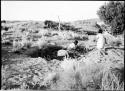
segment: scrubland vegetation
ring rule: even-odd
[[[93,20],[86,20],[73,22],[65,24],[62,23],[61,28],[62,30],[58,31],[58,23],[51,21],[47,21],[43,22],[39,21],[1,21],[2,25],[1,36],[2,51],[1,80],[1,89],[4,90],[61,90],[116,90],[124,90],[124,34],[115,36],[109,34],[105,34],[107,42],[106,49],[105,48],[106,54],[104,51],[102,54],[95,48],[96,46],[95,37],[98,29],[96,25],[100,20],[95,19]],[[58,58],[57,53],[58,50],[62,49],[66,50],[67,46],[71,43],[76,39],[79,41],[78,45],[75,50],[69,52],[69,57]],[[109,28],[106,26],[107,30]]]
[[[123,90],[124,88],[123,76],[124,70],[124,49],[115,49],[111,48],[107,49],[107,55],[102,55],[101,59],[99,54],[97,50],[93,50],[96,44],[96,42],[94,42],[95,35],[87,35],[86,33],[82,33],[70,31],[60,31],[41,28],[41,29],[37,29],[38,33],[31,32],[30,31],[28,36],[27,37],[31,38],[32,41],[22,38],[22,32],[18,33],[16,38],[14,34],[17,31],[20,31],[21,27],[20,27],[15,31],[11,33],[11,29],[3,33],[2,38],[2,67],[1,71],[2,75],[2,83],[1,85],[2,89],[6,89],[6,90],[10,89],[14,90],[15,89],[28,89],[41,90],[45,89],[58,90],[75,90],[73,89],[80,90],[91,90],[89,89],[95,90],[99,89],[104,90]],[[78,46],[75,51],[70,53],[70,58],[66,58],[61,60],[57,58],[57,51],[61,49],[65,49],[68,45],[70,43],[75,39],[79,40],[79,42]],[[123,47],[124,43],[122,37],[118,37],[121,44],[119,45]],[[19,40],[12,46],[14,42],[12,41],[15,39]],[[109,41],[113,41],[112,37]],[[26,33],[29,30],[25,30]],[[27,22],[28,26],[29,22]],[[99,64],[100,59],[101,61]]]

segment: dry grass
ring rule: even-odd
[[[14,41],[13,42],[13,47],[12,51],[15,51],[13,52],[17,51],[23,47],[24,46],[20,43],[22,42]]]
[[[122,61],[116,63],[115,60],[118,60],[115,58],[113,59],[109,57],[110,58],[104,59],[103,57],[101,58],[102,62],[98,63],[98,61],[93,61],[96,60],[100,60],[100,58],[93,58],[94,55],[91,52],[89,55],[84,58],[83,58],[80,60],[76,59],[72,59],[68,58],[69,59],[64,59],[64,60],[60,65],[62,69],[62,71],[61,72],[57,72],[57,75],[55,75],[54,79],[56,79],[56,81],[52,82],[49,84],[51,88],[49,89],[56,90],[90,90],[98,90],[96,89],[105,90],[122,90],[124,89],[123,85],[124,83],[122,79],[123,79],[124,64],[122,60],[124,58],[118,59]],[[116,54],[114,54],[114,56],[119,56]],[[94,54],[97,56],[99,55]],[[112,51],[111,51],[112,53],[114,52]],[[53,79],[50,80],[53,81]],[[58,77],[57,79],[55,78]],[[95,51],[94,53],[96,53]],[[113,61],[110,61],[111,60]]]
[[[124,74],[123,76],[124,70],[124,50],[122,49],[116,49],[110,48],[106,49],[107,54],[103,53],[104,54],[100,54],[96,49],[92,51],[90,46],[96,45],[94,41],[93,43],[93,38],[96,36],[91,36],[83,35],[76,33],[72,31],[52,31],[43,29],[39,29],[39,31],[40,32],[36,33],[42,37],[36,42],[29,41],[24,38],[22,41],[15,44],[14,49],[17,50],[25,46],[38,46],[40,50],[41,48],[40,53],[42,53],[43,51],[42,57],[44,58],[33,58],[25,57],[27,58],[21,57],[20,59],[17,55],[17,58],[12,58],[7,60],[8,64],[6,65],[2,65],[1,74],[2,72],[2,83],[1,85],[2,89],[9,90],[32,90],[123,90],[124,88],[124,78],[123,80]],[[76,50],[76,54],[78,54],[82,57],[66,58],[62,61],[55,59],[47,61],[44,57],[52,56],[50,57],[55,58],[54,54],[55,55],[57,50],[61,48],[63,48],[56,45],[52,46],[48,46],[47,47],[49,38],[52,39],[56,38],[55,39],[60,42],[60,45],[65,45],[65,46],[70,42],[72,42],[68,39],[74,40],[75,39],[81,40],[85,40],[80,44]],[[26,24],[22,23],[21,25],[20,22],[18,27],[16,23],[15,26],[17,26],[14,31],[17,31],[13,37],[22,37],[19,31],[22,26],[25,28],[31,27],[32,23],[28,24],[25,22]],[[120,44],[122,40],[122,45],[124,45],[123,42],[124,38],[118,38],[118,40],[112,36],[108,35],[110,36],[107,36],[108,42],[109,44],[114,43],[111,41],[115,41],[116,44]],[[89,28],[86,25],[85,29],[87,30],[91,30],[95,29],[93,27]],[[33,32],[33,28],[37,29],[33,25],[31,31]],[[30,51],[34,53],[35,56],[35,51]],[[65,41],[66,42],[62,42],[61,39]],[[37,49],[32,49],[35,50]]]
[[[57,67],[58,64],[52,64],[51,62],[48,66],[46,61],[47,60],[45,60],[41,58],[35,58],[37,59],[31,58],[24,58],[22,59],[14,59],[16,60],[20,61],[19,60],[22,62],[15,64],[10,64],[10,66],[3,66],[2,69],[2,89],[11,89],[15,88],[24,89],[40,89],[40,87],[42,88],[43,83],[42,83],[45,78],[45,74],[52,70],[53,69],[55,65]],[[51,67],[50,65],[54,65]]]
[[[2,74],[3,78],[2,79],[2,85],[3,89],[11,89],[15,88],[26,89],[42,89],[61,90],[123,90],[124,88],[123,86],[124,82],[121,82],[122,77],[121,76],[122,74],[120,70],[124,70],[124,66],[122,67],[124,60],[124,54],[123,50],[115,49],[108,49],[107,51],[108,55],[103,54],[101,56],[97,50],[89,52],[89,53],[84,56],[86,57],[82,57],[78,59],[76,58],[66,58],[61,62],[56,62],[59,60],[53,61],[50,64],[45,61],[46,60],[40,59],[28,59],[26,58],[21,64],[11,65],[11,69],[16,69],[12,71],[14,72],[10,72],[10,68],[6,67],[3,67]],[[115,72],[112,70],[117,70],[115,69],[119,69],[119,71]],[[117,74],[117,73],[119,73],[119,78]],[[100,59],[102,62],[99,63]],[[58,67],[59,65],[59,68],[55,68]]]
[[[41,30],[39,30],[38,34],[42,35],[43,36],[47,35],[51,32],[49,30],[43,29]]]
[[[124,42],[124,38],[120,37],[116,37],[106,32],[104,32],[104,37],[106,38],[106,42],[108,46],[115,46],[119,47],[120,45],[124,45],[123,40]]]
[[[47,42],[45,39],[45,37],[41,37],[43,38],[38,39],[38,41],[36,41],[36,45],[34,46],[38,46],[40,50],[45,44],[46,46]]]
[[[57,81],[56,79],[55,83],[51,84],[51,89],[54,90],[86,90],[84,89],[89,90],[98,90],[96,89],[105,90],[123,90],[124,87],[123,86],[124,82],[120,83],[120,81],[116,75],[114,74],[116,73],[110,72],[113,70],[111,69],[113,65],[110,65],[113,63],[96,63],[92,62],[88,64],[86,64],[86,63],[82,61],[80,62],[73,59],[66,59],[61,63],[61,67],[62,67],[64,71],[60,72],[59,72],[58,76],[59,74]],[[119,73],[122,74],[124,73]]]
[[[33,44],[34,43],[30,40],[24,39],[24,37],[21,41],[17,40],[16,42],[14,39],[13,44],[13,49],[11,50],[16,51],[17,51],[21,49],[22,48],[28,48],[32,46]]]
[[[76,37],[80,37],[80,35],[72,31],[52,31],[52,35],[53,34],[59,35],[57,36],[62,38],[60,39],[74,39]]]

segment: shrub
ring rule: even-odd
[[[125,14],[124,2],[118,1],[110,1],[109,3],[102,6],[100,8],[97,12],[97,13],[99,16],[101,20],[102,20],[107,24],[111,26],[111,30],[110,31],[114,34],[119,34],[123,33],[124,29],[125,29],[124,22],[124,17],[125,19],[124,12]]]
[[[2,44],[5,45],[12,45],[11,41],[9,40],[2,40]]]
[[[96,67],[94,64],[87,65],[82,61],[83,62],[77,61],[75,60],[77,59],[64,59],[64,61],[62,61],[61,66],[63,68],[63,72],[59,72],[58,76],[59,75],[57,82],[56,80],[56,83],[52,84],[51,85],[51,89],[58,90],[82,90],[87,89],[87,85],[88,85],[92,84],[88,82],[94,81],[93,80],[93,77],[95,77],[99,75],[101,73],[99,73],[101,69],[98,64]],[[98,79],[100,78],[98,77],[97,77]]]
[[[1,20],[1,23],[6,23],[6,21],[5,20]]]
[[[5,26],[1,28],[4,29],[2,30],[8,31],[9,29],[10,28]]]
[[[30,39],[25,39],[25,38],[20,41],[20,42],[22,45],[22,47],[30,48],[33,44],[33,41]]]
[[[101,89],[104,90],[110,90],[108,89],[113,90],[121,90],[125,87],[123,87],[124,81],[123,83],[124,79],[124,76],[123,78],[124,74],[124,67],[117,67],[119,68],[110,66],[107,70],[107,67],[105,71],[103,71],[102,85]],[[114,64],[113,66],[115,66]]]
[[[44,23],[45,27],[44,25],[44,28],[50,28],[56,30],[58,30],[59,28],[59,23],[54,21],[46,20]],[[65,24],[62,24],[61,22],[60,27],[61,30],[70,30],[74,31],[78,29],[73,26],[68,24],[69,25]]]
[[[11,49],[15,52],[22,48],[23,47],[22,43],[16,40],[16,42],[14,39],[13,44],[13,49]]]
[[[62,38],[63,39],[74,39],[82,36],[72,31],[57,31],[58,36]]]
[[[5,35],[3,34],[6,33],[5,29],[4,31],[3,29],[1,32],[1,35]]]
[[[104,32],[104,36],[106,40],[106,44],[108,44],[110,46],[117,46],[118,47],[124,43],[122,43],[123,39],[122,41],[123,38],[121,38],[113,36],[110,34],[106,32]]]
[[[53,79],[48,79],[53,82],[49,83],[51,91],[52,90],[91,90],[122,90],[124,88],[123,85],[124,84],[123,80],[124,80],[123,76],[124,67],[118,67],[118,68],[112,64],[112,62],[97,63],[91,62],[87,64],[83,61],[85,60],[80,61],[76,61],[76,59],[64,59],[64,61],[62,61],[60,65],[63,70],[55,74],[53,78],[57,80],[54,83]],[[117,63],[116,65],[118,65]]]
[[[47,29],[44,29],[43,31],[43,29],[39,31],[39,34],[43,36],[44,36],[50,33]]]

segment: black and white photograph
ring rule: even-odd
[[[1,3],[1,91],[17,91],[36,90],[40,91],[45,90],[78,90],[85,91],[110,90],[114,91],[115,90],[124,91],[124,34],[125,28],[124,24],[125,16],[125,6],[124,1],[61,1],[32,1],[19,1],[10,1],[3,0]]]

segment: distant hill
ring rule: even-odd
[[[97,18],[92,19],[82,20],[78,20],[71,23],[71,24],[76,26],[77,27],[82,27],[82,25],[93,25],[97,22],[101,22],[101,20]]]
[[[101,20],[97,18],[94,18],[94,19],[80,20],[76,20],[78,21],[71,22],[71,25],[75,26],[76,28],[80,28],[81,31],[92,31],[97,32],[98,30],[99,29],[95,27],[95,26],[97,22],[101,22]]]
[[[33,20],[25,21],[17,21],[19,20],[15,21],[12,21],[6,20],[6,24],[3,25],[4,28],[4,26],[10,29],[19,30],[21,29],[22,31],[22,28],[26,29],[30,29],[34,31],[40,28],[41,29],[43,29],[45,25],[44,26],[44,21],[31,21]],[[66,26],[71,26],[77,29],[81,32],[81,31],[85,32],[83,31],[97,32],[98,29],[95,27],[96,22],[101,22],[101,20],[97,18],[93,18],[95,19],[80,20],[75,21],[71,22],[60,22]],[[58,23],[57,21],[56,23]]]
[[[90,22],[88,21],[92,22],[97,21],[98,22],[102,21],[98,18],[94,18],[92,19],[79,20],[73,22],[79,22],[81,21],[88,22],[86,21]]]

